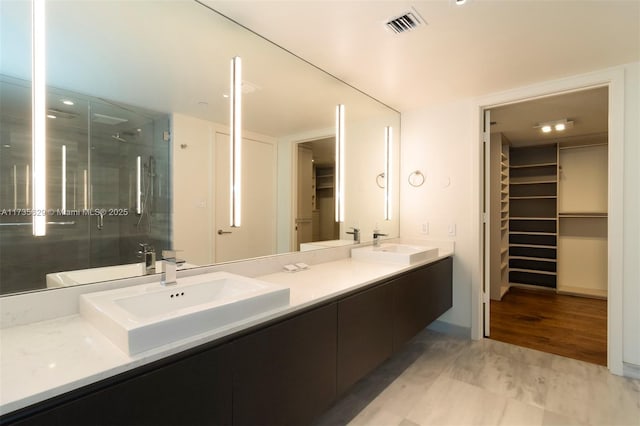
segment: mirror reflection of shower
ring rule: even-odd
[[[138,220],[136,226],[139,231],[142,226],[146,226],[146,231],[151,233],[151,227],[153,212],[154,189],[155,185],[156,169],[156,164],[154,156],[150,155],[140,169],[140,164],[141,156],[137,157],[138,161],[138,176],[139,184],[137,189],[139,199],[137,205]]]

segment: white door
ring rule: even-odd
[[[313,199],[314,194],[313,187],[313,153],[311,149],[298,145],[297,160],[297,212],[295,220],[296,232],[296,242],[295,249],[300,251],[300,244],[313,241],[313,223],[312,216],[314,200]]]
[[[490,175],[490,110],[484,110],[483,137],[483,163],[484,173],[483,186],[482,233],[483,243],[482,282],[483,320],[484,336],[489,338],[490,332],[490,257],[492,254],[490,248],[490,196],[491,194]]]
[[[215,225],[213,238],[215,242],[215,263],[275,254],[276,246],[276,147],[273,143],[243,138],[242,143],[242,209],[241,226],[237,228],[230,228],[230,209],[229,134],[216,133],[214,181],[215,193]]]

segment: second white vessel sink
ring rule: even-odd
[[[420,246],[403,244],[389,243],[384,243],[377,247],[369,246],[351,249],[351,257],[356,260],[391,263],[395,264],[406,265],[428,260],[437,257],[438,253],[438,249],[433,247]]]
[[[225,272],[217,272],[178,279],[178,285],[163,287],[160,282],[80,295],[80,314],[89,321],[121,349],[130,355],[221,327],[289,305],[289,288],[266,282]]]

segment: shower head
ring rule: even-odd
[[[120,132],[118,132],[110,136],[114,139],[121,142],[126,142],[128,141],[120,136]]]

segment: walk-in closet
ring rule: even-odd
[[[491,132],[487,180],[490,192],[489,263],[491,310],[489,337],[598,363],[606,363],[606,318],[608,243],[607,229],[608,197],[608,127],[607,88],[603,87],[499,107],[491,110]]]

